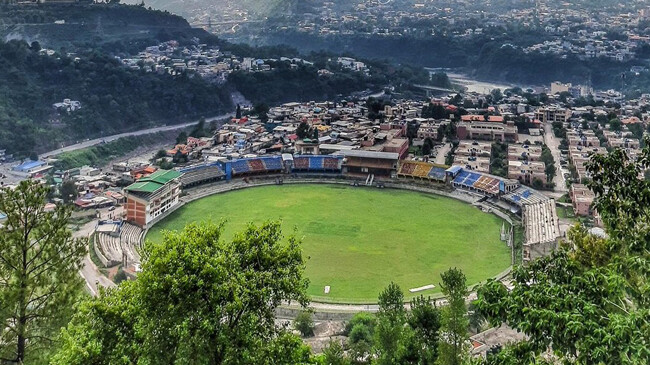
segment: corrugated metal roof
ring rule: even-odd
[[[173,170],[159,170],[154,173],[146,177],[141,178],[141,179],[125,188],[126,191],[153,193],[170,181],[181,176],[181,173]]]
[[[371,158],[380,159],[385,159],[396,160],[400,157],[398,153],[382,152],[369,151],[363,150],[348,150],[344,151],[340,151],[336,153],[348,157]]]

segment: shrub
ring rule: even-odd
[[[294,324],[294,328],[300,332],[303,337],[308,337],[313,336],[314,332],[314,323],[311,311],[301,311],[295,319]]]

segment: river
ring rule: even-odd
[[[446,73],[452,83],[453,84],[462,86],[466,88],[467,92],[474,92],[483,94],[487,94],[494,89],[500,89],[502,90],[515,87],[516,85],[508,84],[503,82],[497,83],[475,80],[466,75],[456,72],[452,69],[430,68],[424,68],[432,74],[438,72],[442,72]]]

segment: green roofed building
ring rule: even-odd
[[[148,176],[142,178],[124,189],[127,200],[126,205],[127,221],[131,222],[144,228],[145,227],[172,207],[179,203],[179,197],[181,192],[180,173],[172,170],[159,170]]]

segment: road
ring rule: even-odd
[[[102,274],[90,258],[89,254],[86,254],[82,261],[82,266],[79,272],[84,279],[87,287],[93,296],[97,296],[98,292],[98,285],[106,288],[115,287],[115,283]],[[81,227],[81,229],[73,233],[73,238],[86,238],[90,236],[94,230],[96,224],[96,220],[94,220]]]
[[[199,120],[194,120],[196,121],[173,125],[156,127],[130,132],[113,135],[81,142],[41,154],[38,158],[44,158],[57,155],[64,152],[68,152],[89,147],[100,144],[100,143],[113,141],[124,137],[135,136],[160,132],[181,129],[198,124]],[[211,122],[217,120],[227,119],[234,114],[230,113],[210,118],[206,118],[206,122]]]
[[[561,155],[559,147],[560,141],[554,134],[552,128],[551,123],[546,123],[544,127],[545,129],[544,138],[544,142],[550,150],[552,154],[555,161],[556,169],[556,173],[553,181],[555,184],[555,192],[566,193],[568,190],[566,186],[566,182],[560,167]]]
[[[446,137],[443,145],[437,149],[437,152],[435,158],[435,162],[436,164],[445,165],[447,155],[451,149],[451,145],[450,142],[446,141]]]

